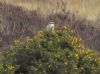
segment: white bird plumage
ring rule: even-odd
[[[47,31],[54,30],[54,22],[50,22],[47,26],[47,28],[46,26]]]

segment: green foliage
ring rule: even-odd
[[[31,37],[26,37],[24,42],[20,42],[19,40],[15,40],[15,45],[11,46],[9,51],[5,53],[1,53],[0,60],[0,73],[3,74],[21,74],[19,73],[26,74],[96,74],[100,73],[100,58],[97,57],[97,52],[94,51],[89,49],[85,50],[84,46],[80,44],[80,39],[73,35],[72,31],[67,27],[65,27],[61,30],[57,30],[45,31],[39,31],[35,36]]]

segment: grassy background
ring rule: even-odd
[[[3,2],[9,3],[15,5],[24,7],[25,9],[32,10],[34,9],[38,11],[42,11],[40,12],[44,14],[46,15],[46,14],[58,12],[63,10],[64,9],[67,11],[68,10],[73,13],[79,14],[80,15],[84,17],[84,16],[90,19],[95,19],[100,13],[100,0],[0,0]]]
[[[86,47],[88,47],[92,49],[98,49],[99,51],[100,47],[99,48],[100,44],[100,19],[99,15],[100,11],[99,0],[69,0],[54,0],[56,1],[50,0],[14,0],[0,0],[1,4],[0,2],[0,48],[3,49],[1,48],[8,49],[5,47],[14,41],[12,40],[19,39],[23,40],[24,37],[34,35],[35,33],[36,32],[41,29],[44,29],[48,23],[48,22],[52,21],[56,22],[55,23],[56,28],[60,28],[61,26],[65,24],[69,24],[75,31],[75,34],[79,35],[83,40],[83,44],[84,43]]]

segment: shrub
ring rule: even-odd
[[[1,53],[0,60],[0,73],[3,74],[21,74],[19,73],[26,74],[96,74],[100,73],[100,60],[98,57],[98,56],[97,52],[89,49],[85,49],[83,45],[80,44],[80,38],[77,38],[72,32],[69,28],[70,27],[64,27],[63,29],[59,30],[43,31],[39,31],[35,36],[31,37],[26,37],[24,42],[18,41],[20,40],[15,40],[15,44],[12,46],[11,46],[9,51],[5,53],[3,52]]]

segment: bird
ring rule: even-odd
[[[49,22],[47,26],[46,27],[47,31],[55,30],[54,29],[54,22]]]

